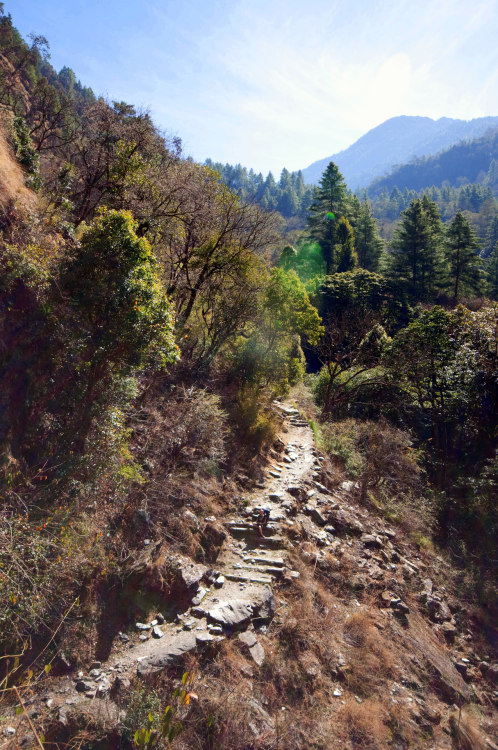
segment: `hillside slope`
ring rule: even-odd
[[[383,175],[396,165],[405,163],[418,156],[435,154],[465,139],[476,139],[492,127],[498,127],[498,117],[483,117],[467,121],[448,118],[433,119],[425,117],[401,116],[392,118],[369,131],[346,149],[330,156],[315,162],[302,171],[305,182],[311,184],[317,183],[330,160],[337,164],[344,177],[349,188],[353,190],[366,186],[376,178]]]

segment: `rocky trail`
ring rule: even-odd
[[[433,580],[431,569],[413,545],[398,539],[398,531],[354,502],[354,483],[345,481],[340,487],[328,488],[311,429],[291,404],[275,402],[274,407],[282,417],[282,430],[263,480],[236,499],[238,511],[223,519],[205,517],[200,531],[213,542],[213,567],[192,562],[190,558],[169,554],[161,542],[148,545],[128,570],[137,587],[149,588],[174,570],[175,586],[169,593],[176,592],[178,603],[175,613],[158,612],[147,622],[138,622],[126,632],[116,632],[108,658],[89,665],[88,670],[49,679],[49,689],[26,702],[32,719],[49,711],[54,721],[64,726],[77,711],[117,722],[121,716],[118,697],[137,675],[144,677],[177,663],[194,650],[211,652],[226,638],[237,638],[257,668],[265,661],[264,635],[276,612],[275,583],[291,585],[300,575],[290,564],[291,552],[300,550],[301,558],[314,564],[316,573],[347,580],[353,608],[360,608],[361,592],[367,591],[377,601],[378,627],[396,641],[405,658],[404,673],[393,687],[394,700],[413,702],[417,722],[426,722],[430,730],[441,721],[441,712],[427,708],[419,693],[424,682],[445,702],[461,706],[472,700],[489,707],[498,702],[498,693],[492,689],[498,673],[498,664],[473,649],[474,636],[466,609]],[[270,510],[270,520],[261,537],[253,520],[260,507]],[[452,747],[448,738],[433,747]],[[496,747],[489,738],[486,747]]]

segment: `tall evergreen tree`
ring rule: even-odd
[[[481,281],[478,253],[479,243],[468,220],[459,210],[447,229],[445,244],[445,252],[448,265],[448,278],[452,294],[455,305],[464,292],[479,292]]]
[[[344,214],[347,200],[346,185],[343,177],[335,163],[330,162],[322,176],[318,187],[315,191],[314,199],[309,209],[308,224],[312,238],[318,241],[322,249],[327,268],[327,273],[333,273],[337,266],[337,259],[335,255],[335,247],[337,243],[337,222]]]
[[[361,204],[354,228],[355,234],[355,246],[358,258],[358,265],[370,271],[377,272],[384,249],[384,244],[379,234],[377,224],[372,212],[369,202],[365,199]]]
[[[498,242],[497,240],[492,252],[486,260],[485,263],[485,268],[487,276],[487,293],[490,298],[494,300],[498,300]]]
[[[498,215],[494,215],[490,220],[487,227],[482,253],[482,257],[486,258],[492,253],[495,246],[498,241]]]
[[[391,246],[391,253],[388,264],[388,275],[396,282],[400,284],[414,301],[428,301],[433,297],[436,290],[441,284],[443,267],[442,262],[440,239],[438,233],[434,231],[434,218],[425,209],[421,199],[415,199],[403,213],[401,222],[395,233]]]
[[[444,238],[444,227],[441,218],[440,211],[437,204],[426,195],[425,193],[422,198],[422,206],[428,217],[434,237],[440,242],[442,242]]]
[[[335,252],[337,260],[337,272],[340,273],[351,271],[358,265],[358,258],[355,250],[354,241],[354,232],[349,221],[345,217],[341,217],[337,224],[337,243]]]

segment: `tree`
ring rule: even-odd
[[[299,209],[299,203],[294,189],[289,183],[283,190],[277,204],[277,209],[284,217],[289,218],[296,215]]]
[[[483,258],[486,258],[492,253],[495,246],[498,241],[498,215],[494,215],[490,220],[488,224],[481,254]]]
[[[476,461],[487,458],[495,440],[496,380],[498,309],[496,305],[489,305],[474,313],[461,306],[450,312],[437,307],[423,311],[419,317],[397,333],[383,358],[383,363],[393,384],[401,393],[397,411],[419,434],[420,438],[431,441],[427,457],[437,481],[443,486],[448,482],[453,483],[455,478],[450,469],[452,462],[461,471],[464,457],[470,467]]]
[[[407,292],[410,298],[415,301],[427,301],[431,299],[442,280],[442,260],[439,234],[435,229],[434,216],[425,209],[421,199],[415,199],[403,213],[401,222],[395,233],[391,246],[391,253],[388,263],[388,275]]]
[[[173,310],[158,276],[159,266],[146,239],[136,237],[136,223],[129,212],[103,209],[97,218],[84,232],[76,252],[61,271],[58,286],[77,318],[84,341],[83,359],[91,369],[111,368],[114,374],[129,372],[130,368],[137,367],[154,358],[161,366],[176,360],[178,351],[173,336]]]
[[[337,272],[340,273],[351,271],[357,266],[358,260],[354,244],[355,239],[353,230],[350,223],[345,217],[341,217],[337,224],[337,235],[336,233],[337,244],[335,250],[337,261]]]
[[[327,267],[327,273],[332,273],[336,270],[337,264],[335,249],[337,242],[337,223],[339,219],[345,212],[347,198],[345,181],[338,168],[334,163],[330,162],[321,178],[319,186],[315,191],[314,199],[309,209],[308,223],[311,237],[319,242],[322,248]]]
[[[498,241],[497,241],[491,254],[485,261],[485,268],[487,275],[487,294],[494,300],[498,300]]]
[[[350,272],[338,273],[327,276],[318,293],[318,309],[324,320],[325,332],[317,348],[318,357],[322,364],[326,379],[322,402],[322,419],[326,419],[337,407],[367,386],[373,385],[373,381],[365,378],[366,373],[378,364],[387,336],[382,324],[389,319],[388,308],[394,298],[389,284],[383,276],[361,269]]]
[[[370,271],[378,272],[381,257],[384,251],[384,244],[378,233],[377,223],[373,215],[369,202],[366,198],[360,205],[357,218],[354,226],[356,251],[358,258],[358,265]]]
[[[278,265],[286,271],[294,267],[296,262],[297,256],[297,252],[295,248],[290,245],[286,245],[283,249],[280,255]]]
[[[445,246],[445,252],[448,265],[449,281],[452,288],[453,302],[457,303],[462,293],[468,291],[477,292],[481,284],[481,276],[479,266],[479,258],[477,252],[479,248],[479,243],[469,222],[459,210],[446,231]]]
[[[284,392],[290,384],[297,382],[304,373],[304,357],[300,344],[301,338],[305,339],[313,345],[317,343],[324,330],[317,310],[311,303],[304,287],[294,271],[285,271],[281,268],[273,268],[269,275],[266,284],[262,290],[259,315],[253,322],[252,331],[248,331],[239,341],[234,355],[231,378],[243,385],[263,387],[271,385],[280,393]]]

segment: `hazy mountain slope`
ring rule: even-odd
[[[342,172],[348,185],[352,189],[366,186],[375,178],[383,175],[395,166],[409,161],[416,157],[434,154],[457,143],[463,139],[474,139],[483,135],[489,128],[498,127],[498,117],[484,117],[467,121],[448,118],[441,118],[436,121],[426,117],[401,116],[392,118],[371,130],[346,149],[338,153],[315,162],[302,171],[306,183],[317,183],[328,163],[333,160]]]
[[[428,186],[441,186],[444,181],[448,182],[456,187],[464,182],[480,182],[487,181],[494,190],[498,187],[493,180],[493,176],[488,174],[491,162],[498,159],[498,127],[482,137],[474,140],[461,142],[434,156],[418,159],[398,167],[392,171],[389,175],[375,179],[369,187],[369,192],[376,194],[385,188],[390,192],[396,184],[400,190],[406,188],[418,191]]]

